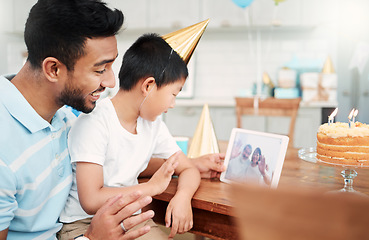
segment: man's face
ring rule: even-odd
[[[85,45],[85,55],[76,61],[73,71],[68,72],[66,82],[59,98],[60,103],[70,106],[80,111],[87,113],[91,112],[94,108],[98,99],[100,98],[100,94],[104,91],[107,86],[111,88],[115,86],[115,77],[112,69],[112,65],[118,54],[117,47],[117,42],[115,36],[110,37],[87,39]]]
[[[252,151],[250,147],[246,146],[244,149],[242,155],[243,153],[243,158],[247,159],[251,155],[251,151]]]

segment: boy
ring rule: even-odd
[[[175,106],[175,98],[182,88],[188,75],[186,63],[169,45],[166,41],[156,34],[147,34],[139,38],[125,53],[119,75],[120,89],[113,99],[103,99],[92,113],[88,115],[83,115],[79,118],[70,132],[69,145],[72,162],[76,162],[76,179],[81,207],[77,200],[77,189],[73,187],[66,207],[60,219],[65,222],[72,222],[90,217],[80,208],[92,215],[106,199],[118,193],[126,194],[139,189],[143,194],[153,196],[159,194],[166,189],[174,172],[179,176],[179,181],[177,193],[169,203],[165,219],[167,227],[172,226],[169,238],[173,238],[176,233],[184,233],[193,227],[192,218],[191,199],[200,184],[200,173],[188,158],[179,149],[165,125],[158,116]],[[146,167],[151,157],[168,159],[147,183],[138,184],[137,177]],[[149,222],[151,226],[150,232],[141,239],[168,239],[166,235],[159,231]],[[71,226],[66,223],[65,230]]]

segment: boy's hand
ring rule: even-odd
[[[171,227],[171,231],[169,235],[170,239],[174,237],[176,233],[182,234],[190,230],[193,226],[193,218],[191,204],[191,199],[185,196],[181,196],[176,194],[169,203],[166,213],[165,219],[166,227]]]
[[[162,166],[158,169],[147,183],[151,185],[155,190],[156,188],[156,193],[155,195],[162,193],[168,186],[174,173],[176,168],[177,168],[178,164],[177,158],[178,158],[180,152],[176,152],[176,153],[172,155],[169,159],[164,162]]]

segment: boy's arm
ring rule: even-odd
[[[139,177],[151,177],[162,165],[165,161],[165,159],[159,158],[151,158],[147,167],[144,171],[140,173]]]
[[[223,164],[225,156],[225,154],[223,153],[216,153],[214,154],[208,154],[195,158],[190,158],[193,164],[197,167],[200,172],[202,178],[219,178],[221,173],[221,172],[225,171],[225,167]],[[155,171],[165,162],[165,160],[160,158],[151,158],[147,168],[140,174],[140,177],[148,177],[152,176]]]
[[[158,194],[165,190],[171,179],[173,173],[178,164],[176,153],[173,157],[169,158],[157,172],[148,182],[128,187],[108,187],[104,186],[103,166],[97,164],[84,162],[78,162],[76,166],[76,173],[78,194],[81,205],[87,214],[95,214],[100,207],[110,198],[120,194],[126,195],[139,190],[144,196],[153,196]]]
[[[177,192],[176,193],[170,202],[168,206],[165,218],[166,225],[167,227],[172,226],[171,232],[168,238],[173,238],[176,233],[182,233],[186,232],[192,228],[193,224],[192,213],[191,200],[198,188],[201,180],[200,173],[196,167],[192,162],[184,153],[180,151],[179,164],[175,172],[179,177],[178,180]]]

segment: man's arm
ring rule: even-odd
[[[0,231],[0,240],[6,240],[7,239],[8,229],[7,227],[7,229]]]

